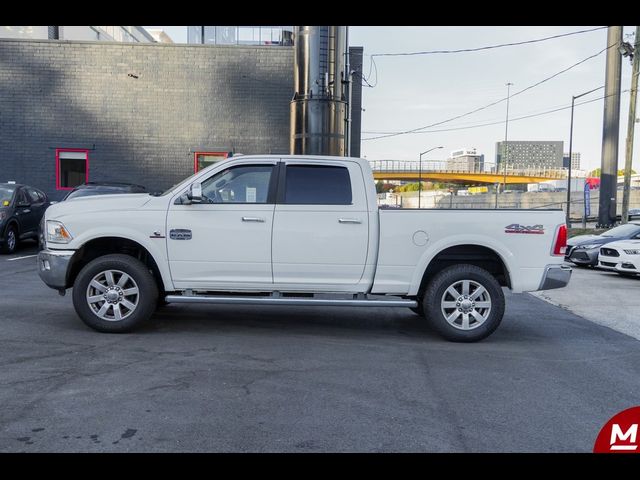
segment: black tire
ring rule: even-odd
[[[158,300],[158,288],[154,278],[147,267],[143,263],[131,256],[120,254],[109,254],[95,259],[87,264],[79,273],[74,283],[72,296],[75,310],[85,324],[97,331],[108,333],[124,333],[132,331],[137,328],[150,318],[156,309]],[[96,275],[109,270],[123,272],[131,278],[137,287],[138,291],[136,299],[138,303],[123,320],[107,320],[102,318],[88,305],[88,293],[89,285]],[[105,305],[96,302],[96,306]],[[119,312],[121,307],[117,307]]]
[[[4,241],[1,248],[2,253],[10,254],[15,253],[18,247],[19,240],[18,239],[18,232],[15,224],[11,224],[6,228],[4,236]],[[13,237],[13,241],[9,240]]]
[[[434,276],[427,286],[423,299],[423,306],[426,317],[441,336],[450,341],[459,342],[474,342],[484,339],[495,331],[502,321],[505,305],[504,294],[501,287],[493,275],[487,271],[474,265],[464,264],[459,264],[445,268]],[[481,322],[474,319],[472,314],[467,316],[469,329],[462,329],[463,314],[459,313],[460,324],[457,328],[448,322],[443,311],[444,294],[449,287],[465,280],[469,280],[483,287],[490,302],[490,308],[484,309],[478,308],[478,313],[487,317]],[[473,284],[474,292],[470,292],[472,297],[477,288]],[[459,309],[449,307],[452,313]],[[471,307],[465,303],[461,306]],[[476,310],[474,302],[472,309]],[[473,327],[472,322],[478,325]],[[484,293],[482,298],[487,298]],[[471,298],[467,301],[471,302]]]

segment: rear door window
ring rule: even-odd
[[[348,168],[339,166],[307,165],[287,165],[286,170],[284,204],[321,205],[350,205],[352,201],[352,189]]]

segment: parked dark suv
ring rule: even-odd
[[[37,240],[40,221],[50,203],[46,195],[41,191],[30,186],[10,183],[0,183],[0,252],[5,253],[14,253],[20,240],[32,238]]]
[[[63,198],[63,201],[75,198],[98,195],[135,193],[146,193],[147,191],[145,187],[141,185],[116,182],[89,182],[76,187]]]

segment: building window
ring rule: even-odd
[[[74,149],[56,149],[56,190],[69,190],[88,181],[89,167],[88,150]]]
[[[229,157],[230,152],[195,152],[194,157],[194,172],[197,172],[213,164],[223,160]]]

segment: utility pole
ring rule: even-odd
[[[605,80],[605,92],[603,122],[603,133],[601,167],[601,177],[598,220],[598,226],[602,228],[614,225],[616,221],[616,210],[617,176],[620,106],[621,66],[621,54],[618,49],[622,44],[623,26],[609,26],[608,31]]]
[[[633,155],[634,129],[636,118],[636,106],[640,58],[640,53],[639,49],[640,43],[640,26],[636,26],[635,39],[635,46],[631,54],[633,59],[632,75],[631,82],[630,102],[626,143],[624,181],[622,207],[621,223],[627,223],[630,197],[632,161]]]
[[[344,62],[345,68],[343,74],[343,95],[347,102],[345,113],[345,146],[344,150],[347,157],[351,157],[351,87],[352,78],[350,70],[349,39],[349,26],[345,26],[345,41]]]

